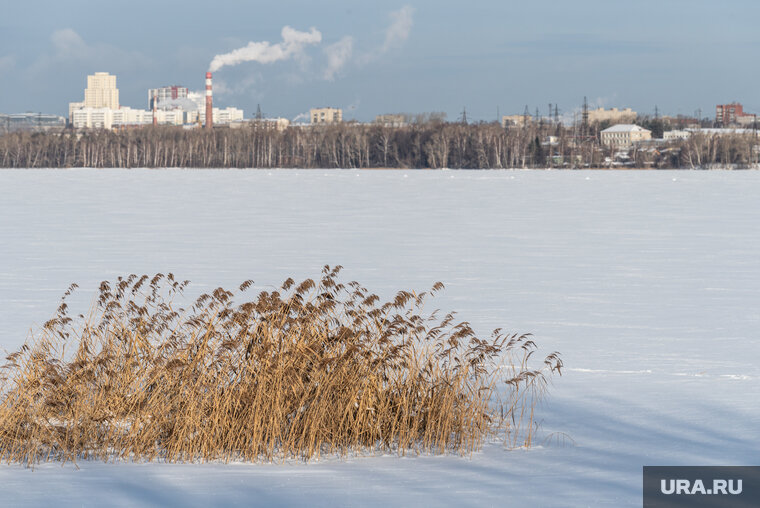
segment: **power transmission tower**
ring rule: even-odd
[[[257,104],[257,109],[255,118],[258,120],[259,120],[263,119],[263,115],[260,106],[260,104]]]
[[[659,112],[658,107],[659,106],[655,105],[655,120],[658,120],[659,118]]]
[[[555,123],[559,124],[559,118],[558,107],[556,103],[554,105],[554,111]]]
[[[524,110],[523,119],[523,126],[527,126],[528,122],[529,124],[530,115],[528,105],[526,105]]]
[[[589,121],[589,115],[587,98],[585,95],[584,99],[582,115],[582,135],[584,138],[587,134]]]
[[[460,117],[460,122],[463,124],[467,124],[468,122],[467,120],[466,107],[463,107],[463,111]]]

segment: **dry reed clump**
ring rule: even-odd
[[[499,428],[511,445],[530,445],[535,402],[545,389],[548,376],[563,365],[557,352],[547,356],[539,370],[527,368],[536,345],[525,335],[505,335],[496,330],[490,340],[478,339],[466,321],[455,325],[453,314],[421,316],[422,303],[429,294],[401,291],[387,304],[356,283],[338,283],[339,268],[326,267],[319,282],[308,279],[297,285],[289,278],[279,291],[262,291],[252,300],[235,305],[232,292],[219,288],[198,298],[190,309],[175,308],[174,300],[186,285],[169,276],[130,276],[101,284],[99,297],[89,316],[69,317],[66,300],[75,286],[67,291],[55,317],[46,323],[34,341],[9,356],[2,370],[0,401],[0,456],[2,460],[32,465],[40,461],[89,459],[116,460],[269,460],[293,457],[309,459],[324,453],[377,450],[471,453]],[[241,294],[251,287],[252,280],[240,285]],[[431,294],[444,287],[437,282]]]

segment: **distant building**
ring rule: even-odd
[[[687,132],[694,134],[698,133],[705,136],[711,137],[718,136],[730,136],[734,135],[753,136],[757,137],[760,136],[760,132],[754,129],[738,128],[703,128],[699,129],[686,129]]]
[[[116,76],[105,72],[98,72],[87,77],[87,87],[84,92],[85,98],[84,103],[84,107],[91,108],[102,108],[119,109],[119,92],[116,86]]]
[[[82,108],[73,112],[72,124],[74,128],[109,129],[131,126],[144,126],[153,124],[153,111],[134,109],[127,107],[122,107],[118,109],[100,108]],[[156,119],[158,124],[181,125],[185,122],[185,112],[178,110],[156,110]]]
[[[214,125],[220,125],[243,121],[244,117],[244,112],[240,109],[232,107],[225,108],[223,109],[214,107],[212,111],[212,121]],[[202,109],[198,109],[191,111],[184,111],[185,123],[198,123],[199,118],[202,122],[205,118],[205,104]]]
[[[532,124],[534,118],[530,115],[507,115],[502,117],[502,128],[515,127],[520,127]]]
[[[290,123],[289,119],[283,118],[257,118],[250,120],[250,124],[253,128],[267,130],[275,130],[281,132],[287,129]]]
[[[588,111],[588,123],[599,123],[607,121],[616,124],[631,124],[637,119],[637,113],[630,108],[626,108],[622,110],[615,108],[610,109],[598,108],[597,109]]]
[[[176,86],[167,86],[148,90],[148,109],[152,111],[153,107],[154,97],[157,103],[156,107],[160,109],[183,109],[183,99],[188,99],[188,87]]]
[[[73,102],[69,104],[69,121],[73,124],[73,113],[77,110],[84,108],[97,109],[108,109],[115,110],[119,109],[119,92],[116,83],[116,76],[105,72],[97,72],[93,75],[88,75],[87,80],[87,87],[84,91],[84,101],[80,102]]]
[[[687,130],[672,130],[668,131],[663,131],[663,138],[665,141],[680,140],[688,139],[691,135],[691,132]]]
[[[187,95],[188,105],[190,101],[195,104],[195,109],[185,110],[185,123],[196,123],[200,120],[205,123],[205,94],[190,92]],[[244,111],[238,108],[228,107],[223,109],[214,107],[212,111],[212,123],[220,125],[243,121],[244,117]]]
[[[28,112],[30,113],[10,114],[0,114],[0,133],[4,133],[16,131],[45,131],[59,129],[63,129],[66,124],[66,119],[56,115]]]
[[[722,126],[739,125],[750,125],[754,123],[757,115],[746,113],[744,112],[742,104],[738,103],[716,105],[716,115],[715,119],[716,123]]]
[[[404,127],[407,123],[407,116],[403,114],[385,114],[381,115],[377,115],[375,118],[374,123],[379,124],[386,127]]]
[[[310,114],[311,124],[325,124],[342,123],[342,109],[327,107],[325,108],[314,108],[310,110]]]
[[[615,148],[629,148],[639,142],[651,139],[651,131],[643,128],[637,125],[627,124],[618,124],[606,129],[601,132],[601,141],[604,146]]]

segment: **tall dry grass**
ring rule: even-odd
[[[169,276],[132,276],[101,284],[99,296],[88,316],[70,317],[66,300],[75,286],[65,293],[57,313],[28,344],[9,356],[2,370],[0,401],[0,457],[6,461],[32,465],[40,461],[113,460],[275,460],[292,457],[309,459],[324,453],[377,450],[468,453],[479,448],[494,432],[501,432],[510,445],[531,444],[534,405],[546,388],[548,377],[563,365],[557,352],[546,357],[536,370],[527,365],[536,345],[525,335],[507,335],[496,330],[488,341],[477,338],[467,322],[455,324],[453,315],[422,315],[424,299],[444,286],[438,282],[429,293],[400,292],[386,304],[355,282],[344,284],[338,281],[339,268],[325,267],[320,280],[286,281],[278,291],[263,292],[239,304],[253,281],[242,283],[239,296],[221,288],[199,297],[189,309],[177,308],[175,300],[186,285]]]

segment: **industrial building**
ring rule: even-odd
[[[325,124],[342,123],[342,109],[329,107],[324,108],[316,108],[310,109],[310,117],[312,125],[319,124]]]
[[[5,133],[17,131],[46,131],[66,128],[66,119],[60,116],[50,114],[34,113],[9,114],[0,114],[0,133]]]
[[[183,109],[183,99],[188,99],[188,88],[176,85],[172,86],[166,86],[148,90],[148,110],[154,110],[154,101],[157,109]]]
[[[216,124],[222,125],[244,120],[244,110],[235,107],[219,108],[213,107],[213,103],[207,104],[207,97],[211,96],[195,92],[189,92],[187,95],[187,100],[195,105],[194,109],[185,110],[185,123],[201,123],[205,124],[208,112],[207,105],[211,105],[211,112],[212,120],[211,125]]]

